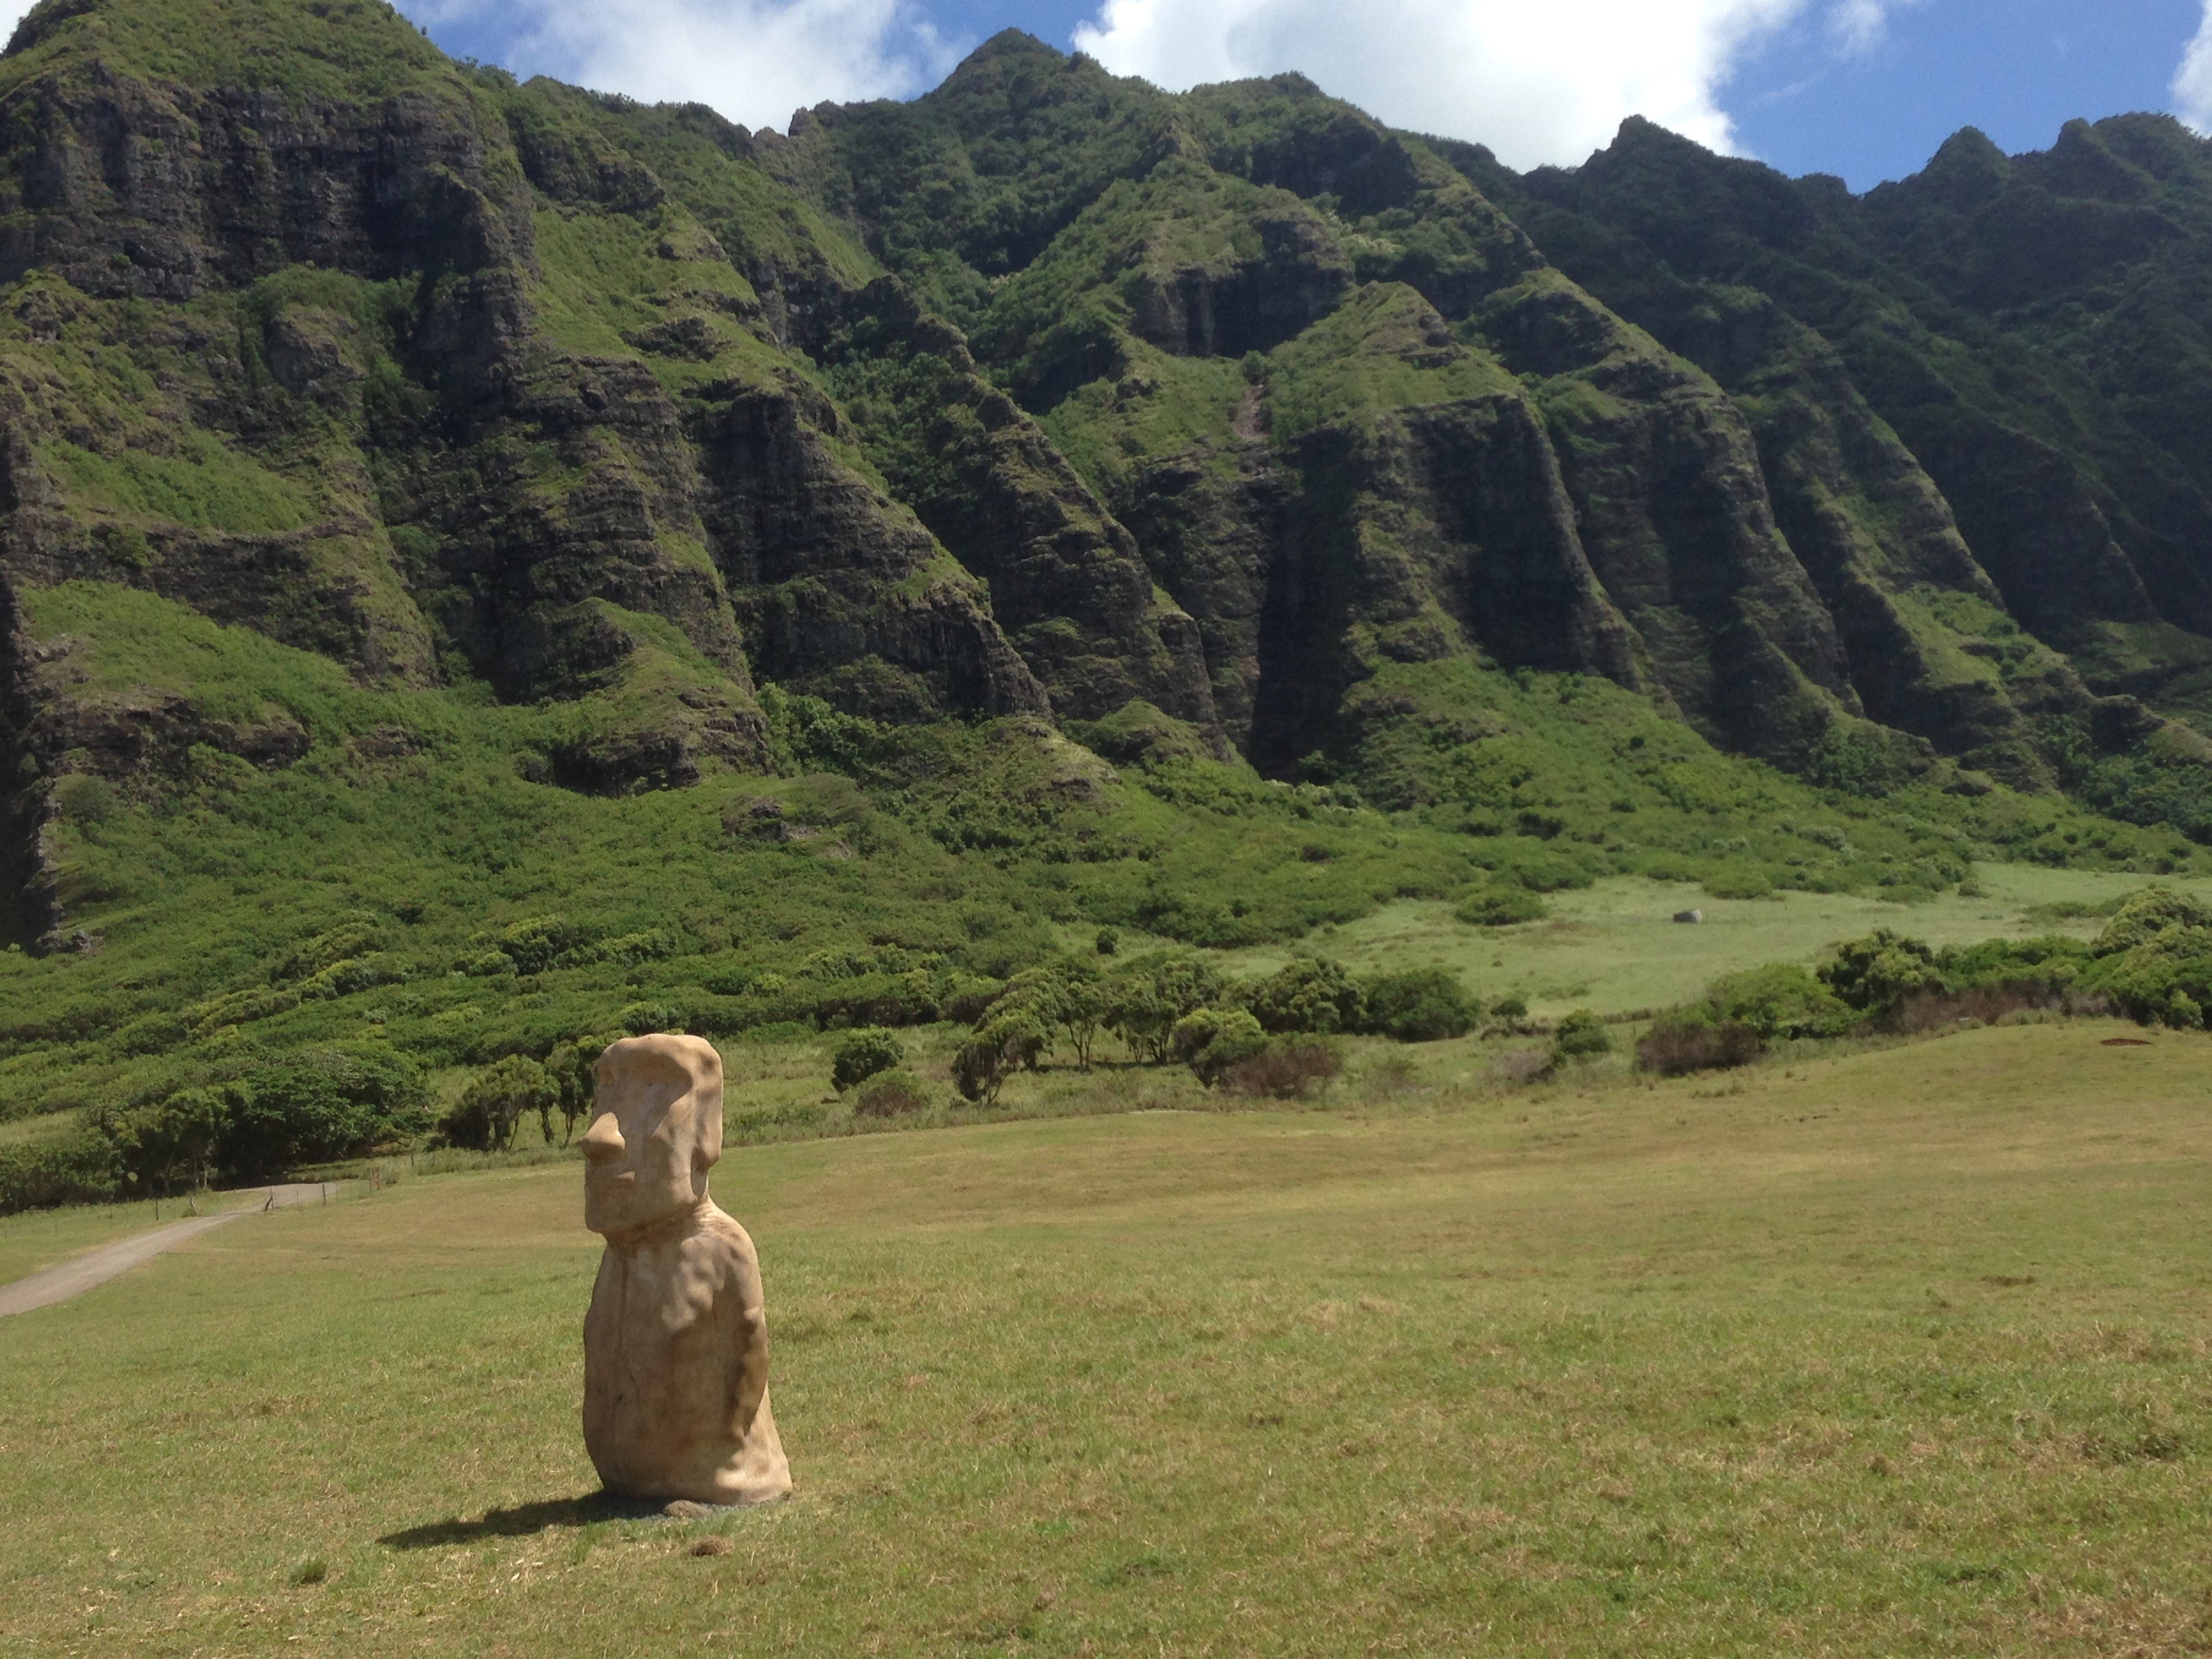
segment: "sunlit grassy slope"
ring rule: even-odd
[[[1431,965],[1451,969],[1492,1000],[1519,994],[1540,1017],[1587,1005],[1612,1014],[1657,1008],[1691,1000],[1716,976],[1764,962],[1816,962],[1839,941],[1885,927],[1944,946],[1995,938],[2058,934],[2092,937],[2122,897],[2145,886],[2147,877],[1993,864],[1978,866],[1972,896],[1954,892],[1907,905],[1861,895],[1780,892],[1753,901],[1714,898],[1692,885],[1619,877],[1550,898],[1548,919],[1502,928],[1472,928],[1455,920],[1449,904],[1411,900],[1395,902],[1358,921],[1324,929],[1306,945],[1361,968],[1393,971]],[[1228,953],[1226,964],[1243,974],[1273,969],[1290,954],[1279,948]],[[2158,878],[2165,884],[2203,894],[2212,884],[2187,878]],[[1698,926],[1677,924],[1673,917],[1692,908],[1702,913]]]
[[[775,1400],[799,1486],[780,1508],[695,1524],[595,1518],[576,1423],[579,1328],[597,1246],[578,1226],[574,1168],[416,1181],[357,1204],[246,1219],[71,1304],[0,1322],[0,1652],[1623,1654],[2189,1653],[2206,1641],[2212,1405],[2202,1385],[2208,1322],[2207,1039],[2084,1024],[1993,1030],[1712,1083],[1402,1097],[1395,1103],[1296,1115],[1115,1116],[733,1151],[715,1185],[761,1242],[775,1343]]]

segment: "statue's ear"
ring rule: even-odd
[[[721,1087],[717,1079],[711,1086],[699,1089],[694,1095],[694,1132],[692,1142],[692,1161],[695,1171],[702,1174],[720,1160],[723,1149]]]

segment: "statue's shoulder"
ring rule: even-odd
[[[698,1258],[718,1258],[757,1267],[757,1253],[750,1236],[740,1224],[710,1201],[701,1214],[698,1225],[686,1242],[686,1253]]]

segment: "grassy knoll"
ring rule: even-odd
[[[717,1186],[763,1243],[776,1343],[775,1404],[800,1486],[777,1509],[693,1525],[598,1516],[575,1425],[579,1325],[597,1248],[578,1228],[574,1167],[416,1180],[360,1202],[249,1219],[70,1304],[1,1322],[0,1652],[695,1653],[2149,1653],[2201,1651],[2208,1637],[2212,1407],[2201,1383],[2208,1329],[2207,1039],[2081,1024],[2003,1029],[1663,1086],[1622,1079],[1507,1094],[1412,1088],[1391,1103],[1289,1114],[1118,1115],[808,1142],[732,1152]]]
[[[1455,919],[1450,904],[1401,900],[1358,921],[1322,931],[1300,946],[1338,957],[1361,972],[1440,965],[1457,972],[1487,1000],[1519,994],[1542,1017],[1582,1005],[1615,1013],[1686,1000],[1717,975],[1765,962],[1814,962],[1840,940],[1885,927],[1945,946],[1990,939],[2063,933],[2094,936],[2120,898],[2148,884],[2143,876],[2048,869],[2022,865],[1981,865],[1972,896],[1950,893],[1905,905],[1862,895],[1779,892],[1759,900],[1717,899],[1690,885],[1619,877],[1548,897],[1547,920],[1498,928],[1474,928]],[[1241,975],[1270,971],[1289,957],[1287,947],[1224,953],[1224,966]],[[2186,878],[2158,878],[2166,884],[2202,894],[2212,884]],[[1672,922],[1677,910],[1701,908],[1705,921],[1695,928]]]

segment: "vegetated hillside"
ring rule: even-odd
[[[313,1048],[474,1063],[641,1021],[702,1028],[963,1013],[1079,923],[1218,946],[1289,939],[1390,898],[1541,891],[1619,872],[1766,888],[1942,890],[1990,853],[2102,867],[2176,869],[2212,831],[2206,742],[2186,725],[2212,622],[2196,611],[2197,336],[2206,148],[2167,123],[2110,124],[2040,159],[1982,159],[1862,200],[1708,155],[1638,126],[1582,173],[1513,178],[1478,150],[1389,132],[1294,76],[1170,96],[1008,33],[921,101],[802,112],[787,137],[449,62],[377,0],[46,0],[0,57],[0,756],[1,1115],[141,1105]],[[2161,319],[2154,348],[2112,320],[2130,307]]]

